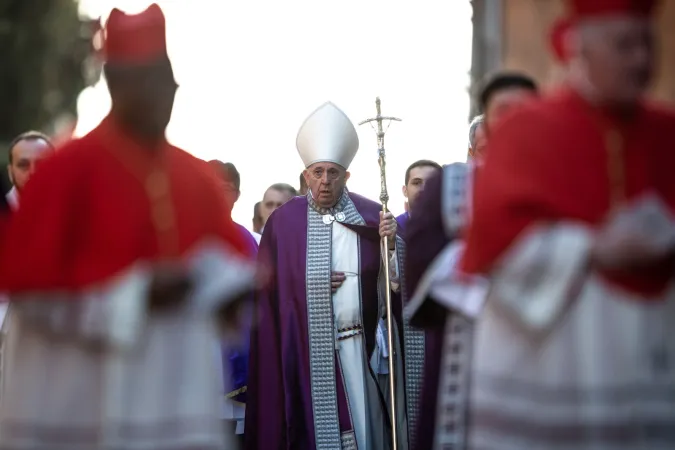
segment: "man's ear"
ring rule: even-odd
[[[309,187],[309,176],[310,176],[309,172],[307,168],[305,168],[302,173],[303,175],[304,180],[308,187]]]
[[[235,197],[235,202],[239,200],[241,193],[240,191],[237,191],[236,198]]]
[[[403,187],[402,185],[402,192],[403,196],[407,199],[408,197],[407,188],[408,187],[404,185]]]
[[[11,184],[14,185],[14,182],[12,174],[11,166],[9,163],[7,166],[8,177]]]
[[[346,171],[345,174],[345,182],[349,180],[350,176],[351,175],[349,171]]]

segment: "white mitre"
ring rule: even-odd
[[[306,168],[317,162],[332,162],[348,169],[359,147],[358,136],[353,124],[343,111],[331,102],[326,102],[312,113],[304,122],[300,128],[296,140],[296,145],[298,152]]]

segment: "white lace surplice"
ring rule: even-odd
[[[494,274],[493,287],[483,312],[476,323],[472,377],[469,445],[473,448],[585,450],[608,449],[672,449],[675,441],[672,431],[675,420],[675,335],[672,324],[675,320],[675,287],[654,298],[634,294],[613,285],[594,272],[589,273],[586,263],[593,232],[582,226],[562,222],[556,225],[533,227],[515,242]]]
[[[362,326],[360,304],[358,236],[355,232],[338,223],[334,223],[332,233],[332,270],[345,273],[346,278],[343,284],[333,296],[333,307],[336,326],[338,330],[352,327],[356,325]],[[355,433],[359,450],[367,450],[366,399],[364,372],[364,350],[363,335],[361,331],[358,335],[340,340],[338,353],[345,385]],[[348,336],[355,332],[340,332],[337,336]]]
[[[146,314],[145,302],[151,274],[140,266],[79,294],[46,293],[28,296],[13,303],[5,351],[2,400],[0,407],[0,449],[61,450],[127,449],[215,449],[232,448],[231,436],[225,436],[219,416],[219,386],[223,385],[214,366],[212,347],[217,335],[212,323],[211,313],[221,299],[226,301],[253,284],[253,270],[238,258],[231,257],[226,250],[210,244],[197,252],[191,263],[198,285],[190,299],[181,307],[163,314]]]

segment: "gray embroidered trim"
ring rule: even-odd
[[[470,176],[470,166],[464,163],[454,163],[444,167],[441,201],[442,216],[445,230],[448,236],[453,236],[464,227],[466,220],[470,213],[470,193],[468,187]]]
[[[415,442],[417,427],[417,423],[419,412],[419,404],[423,375],[425,357],[425,338],[423,330],[418,329],[410,326],[408,318],[403,317],[403,322],[405,365],[405,383],[407,406],[407,416],[410,442]],[[405,270],[406,250],[405,244],[401,238],[397,235],[397,249],[399,273],[402,308],[406,302]]]
[[[469,389],[473,334],[473,323],[458,314],[450,313],[446,322],[443,345],[441,372],[435,429],[434,450],[443,450],[449,448],[460,450],[466,448]]]
[[[315,432],[316,450],[334,450],[340,448],[342,441],[339,424],[335,366],[336,331],[334,323],[330,277],[331,271],[332,223],[324,224],[323,217],[328,211],[319,209],[309,194],[308,214],[306,292],[307,302],[309,347],[310,353],[310,376]],[[345,216],[344,223],[364,225],[365,223],[345,191],[337,204],[329,213],[343,212]]]
[[[341,434],[341,450],[357,450],[357,446],[356,442],[355,433],[354,431],[348,431]]]

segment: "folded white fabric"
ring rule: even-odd
[[[444,248],[441,253],[437,256],[424,274],[413,296],[404,311],[404,315],[409,318],[413,318],[424,302],[429,297],[449,310],[455,311],[469,318],[475,318],[482,309],[489,290],[489,281],[483,276],[470,276],[459,272],[457,266],[461,258],[465,245],[463,241],[455,240]]]

